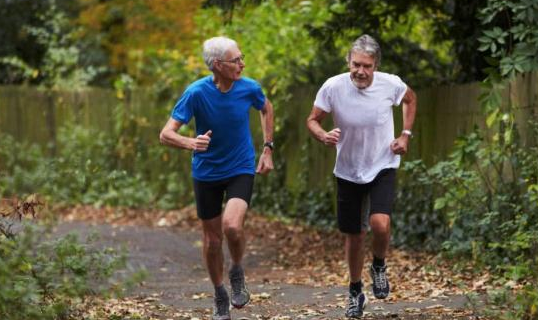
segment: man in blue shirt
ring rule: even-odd
[[[241,75],[245,65],[241,51],[234,40],[224,37],[215,37],[204,42],[203,51],[204,61],[213,74],[200,79],[189,85],[174,107],[170,118],[160,133],[160,140],[163,144],[192,151],[192,173],[198,216],[202,220],[203,232],[203,256],[212,282],[215,287],[215,303],[212,320],[230,320],[229,306],[230,299],[223,283],[224,260],[222,247],[223,237],[226,237],[232,263],[229,273],[231,288],[231,304],[238,309],[249,303],[250,295],[245,285],[244,272],[241,264],[245,249],[245,236],[243,228],[246,214],[250,201],[255,173],[265,174],[273,169],[272,153],[273,147],[273,108],[257,82]],[[264,146],[257,167],[255,163],[255,154],[249,124],[249,114],[251,106],[260,112],[263,132]],[[181,126],[188,123],[194,117],[197,137],[187,137],[177,133]],[[222,212],[222,204],[224,196],[227,202]]]

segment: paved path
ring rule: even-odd
[[[132,226],[91,225],[85,222],[63,222],[57,228],[56,233],[60,235],[70,232],[79,233],[82,240],[92,231],[100,234],[98,246],[126,247],[129,253],[129,263],[134,267],[147,269],[149,276],[142,286],[133,290],[132,295],[155,297],[163,304],[168,305],[181,312],[187,312],[200,319],[207,319],[212,303],[212,287],[202,264],[200,236],[196,233],[175,228],[155,228]],[[245,266],[248,285],[253,295],[253,302],[241,310],[232,310],[233,319],[342,319],[346,298],[343,294],[347,289],[343,287],[317,288],[309,286],[284,284],[269,281],[262,276],[268,271],[262,263],[264,259],[261,253],[251,253],[245,257]],[[445,297],[417,302],[403,302],[389,303],[375,299],[368,293],[370,300],[365,318],[386,319],[475,319],[453,311],[465,309],[467,300],[464,296]]]

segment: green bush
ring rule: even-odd
[[[120,283],[111,280],[114,272],[126,266],[125,256],[111,249],[100,250],[92,248],[90,241],[83,245],[73,233],[64,237],[55,239],[50,237],[46,228],[25,224],[21,231],[12,237],[0,236],[0,295],[0,315],[2,319],[17,320],[26,320],[67,319],[75,306],[84,299],[87,295],[119,293],[122,287]]]
[[[83,204],[123,206],[131,207],[156,205],[162,208],[177,207],[181,195],[187,194],[188,187],[183,184],[177,169],[179,160],[172,151],[157,144],[147,146],[142,141],[135,145],[133,155],[129,155],[130,161],[123,161],[117,150],[117,138],[98,131],[77,126],[69,126],[60,129],[58,133],[57,154],[53,157],[47,155],[36,146],[17,142],[8,135],[2,135],[0,140],[0,160],[2,167],[0,178],[0,196],[8,197],[22,194],[39,193],[51,200],[72,204]]]
[[[293,189],[286,187],[286,164],[285,159],[275,158],[275,170],[269,175],[265,177],[260,176],[256,178],[256,185],[254,189],[252,202],[255,209],[266,214],[278,216],[287,219],[295,219],[301,223],[326,228],[336,227],[336,222],[334,200],[335,189],[333,179],[329,179],[321,183],[316,187],[312,187],[308,183],[310,179],[309,154],[306,150],[313,143],[318,143],[308,139],[301,147],[303,156],[301,160],[300,170],[297,177],[298,185]],[[280,132],[276,134],[284,134]]]
[[[403,162],[402,166],[398,171],[398,187],[395,201],[394,214],[392,218],[393,231],[392,232],[393,242],[395,246],[413,249],[427,250],[435,252],[440,248],[442,243],[447,239],[448,229],[448,222],[444,215],[439,211],[434,209],[435,195],[435,182],[428,174],[428,169],[424,163],[419,160]]]
[[[420,247],[421,242],[428,240],[434,250],[442,249],[443,255],[464,265],[471,264],[490,271],[500,284],[510,284],[490,293],[490,302],[503,308],[486,310],[488,314],[501,319],[536,319],[538,304],[538,263],[536,259],[538,252],[538,168],[538,146],[526,144],[519,140],[516,129],[507,115],[503,124],[503,135],[495,134],[489,138],[483,138],[478,130],[458,140],[454,151],[445,161],[441,161],[428,168],[420,161],[406,163],[403,167],[403,184],[398,195],[398,214],[395,219],[395,234],[400,243]],[[538,136],[538,124],[531,123],[533,135]]]

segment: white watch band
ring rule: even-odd
[[[412,131],[405,129],[400,132],[404,135],[406,135],[410,137],[411,137],[413,136]]]

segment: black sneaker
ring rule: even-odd
[[[349,298],[347,309],[345,315],[348,318],[358,318],[362,317],[365,308],[368,300],[365,294],[361,292],[361,293],[358,294],[354,294],[350,293]]]
[[[230,313],[230,304],[228,295],[227,293],[219,296],[215,294],[213,311],[212,320],[231,320]]]
[[[245,282],[244,272],[242,268],[235,265],[229,272],[229,277],[231,285],[231,304],[236,308],[241,308],[245,306],[250,300],[250,294],[246,287]]]
[[[390,288],[386,273],[386,265],[381,267],[377,266],[371,265],[370,270],[370,275],[372,279],[372,288],[374,296],[378,299],[383,299],[387,298],[389,294]]]

